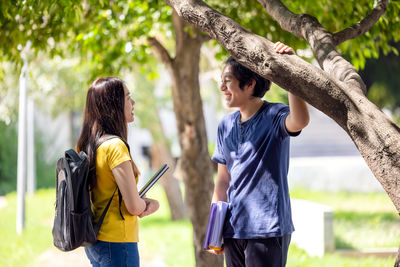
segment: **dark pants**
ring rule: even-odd
[[[226,267],[284,267],[286,264],[288,248],[291,240],[291,234],[280,237],[275,237],[264,239],[242,239],[224,238],[224,248],[226,264]]]

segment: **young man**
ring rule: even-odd
[[[230,203],[230,207],[227,213],[224,230],[224,248],[222,252],[208,251],[215,254],[225,253],[226,267],[248,266],[255,267],[263,266],[274,267],[281,267],[286,265],[287,253],[291,235],[294,230],[292,222],[290,201],[287,180],[289,157],[289,137],[298,135],[309,122],[309,116],[305,101],[289,93],[289,107],[280,103],[269,103],[261,99],[270,87],[270,81],[262,77],[243,66],[230,57],[226,62],[222,75],[221,90],[225,97],[227,107],[235,107],[239,110],[225,116],[219,124],[216,148],[211,159],[218,163],[218,172],[214,191],[213,202],[226,201]],[[274,45],[276,53],[294,52],[291,48],[279,42]]]

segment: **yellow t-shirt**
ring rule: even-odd
[[[96,163],[97,182],[95,187],[92,191],[92,208],[94,216],[94,221],[97,223],[103,211],[117,186],[116,181],[112,173],[112,169],[124,162],[132,160],[131,159],[129,152],[123,141],[118,138],[113,138],[104,142],[97,148]],[[123,200],[121,204],[121,211],[125,219],[124,221],[120,216],[119,207],[119,198],[118,191],[116,191],[100,229],[97,239],[102,241],[113,242],[138,242],[138,223],[137,216],[130,215],[126,208]],[[136,184],[138,179],[136,178]]]

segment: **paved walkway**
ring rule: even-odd
[[[77,267],[87,267],[91,266],[89,261],[87,258],[83,247],[82,247],[70,252],[62,252],[55,248],[51,248],[40,255],[35,261],[34,266],[39,267],[72,267],[70,266]],[[165,263],[159,260],[154,259],[150,260],[145,259],[141,258],[140,267],[166,267]]]
[[[7,204],[7,201],[5,196],[0,196],[0,209],[4,208]]]
[[[38,267],[75,267],[91,267],[89,260],[88,260],[83,247],[77,249],[70,252],[63,252],[54,247],[49,249],[44,252],[37,258],[33,261],[33,266]],[[155,255],[149,255],[141,255],[140,262],[140,267],[167,267],[163,261],[154,258],[150,259],[147,257],[151,257]],[[0,196],[0,210],[7,205],[7,201],[5,196]]]
[[[78,267],[85,267],[90,266],[90,262],[87,258],[83,248],[79,248],[73,251],[69,252],[64,252],[60,251],[54,248],[48,250],[43,253],[37,258],[35,262],[35,266],[40,267],[45,267],[49,266],[56,267],[71,267],[69,266]]]

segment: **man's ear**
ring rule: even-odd
[[[255,85],[256,85],[256,81],[253,79],[252,78],[250,82],[248,82],[247,87],[247,89],[252,91],[252,93],[253,93]]]

